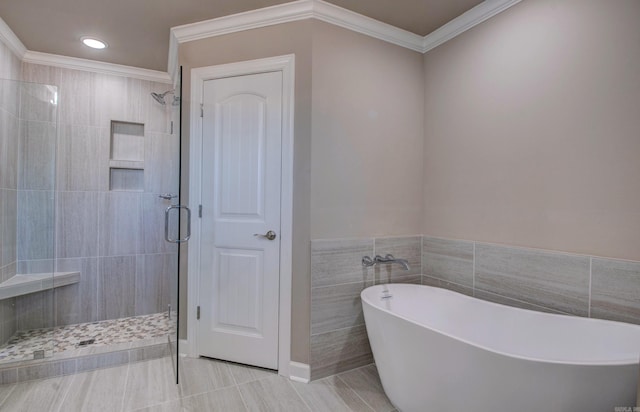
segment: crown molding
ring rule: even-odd
[[[27,51],[22,60],[27,63],[46,65],[70,69],[89,71],[111,75],[122,76],[144,80],[170,84],[172,80],[168,73],[159,71],[98,61],[72,57],[51,54],[31,51]]]
[[[485,21],[507,9],[520,2],[522,0],[486,0],[424,37],[422,51],[424,53],[446,42],[477,25]]]
[[[222,17],[189,24],[173,27],[171,31],[179,43],[183,43],[242,31],[310,18],[313,17],[313,4],[314,0],[299,0],[291,2]]]
[[[18,58],[22,59],[27,51],[26,47],[24,45],[11,29],[1,17],[0,19],[0,41],[6,45]]]
[[[321,0],[310,0],[313,7],[313,17],[319,20],[341,27],[406,48],[422,53],[423,45],[423,37],[416,34],[365,16],[361,14],[351,11]]]
[[[419,52],[423,50],[423,37],[396,27],[331,4],[320,0],[298,0],[292,2],[190,24],[173,27],[171,31],[179,43],[183,43],[226,34],[300,20],[314,18],[332,24]]]

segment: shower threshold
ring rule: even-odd
[[[35,352],[44,350],[44,357],[57,359],[83,355],[129,349],[149,343],[166,341],[168,335],[175,330],[175,321],[170,320],[166,312],[154,314],[56,327],[52,328],[19,331],[11,337],[7,343],[0,348],[0,364],[18,361],[33,360]]]

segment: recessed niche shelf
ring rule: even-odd
[[[110,169],[110,191],[144,191],[144,171],[141,169],[111,168]]]
[[[109,165],[110,168],[127,169],[136,169],[140,170],[144,169],[144,161],[134,161],[114,160],[110,160]]]
[[[132,161],[144,161],[144,124],[113,121],[111,123],[111,160]]]
[[[111,121],[111,128],[109,171],[110,173],[110,190],[115,191],[144,191],[144,149],[145,145],[144,138],[144,124],[115,121]]]

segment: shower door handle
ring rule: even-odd
[[[191,235],[191,212],[190,208],[184,205],[170,205],[165,211],[165,241],[172,243],[177,243],[177,244],[186,242],[190,239]],[[178,209],[179,212],[178,219],[180,218],[180,213],[181,209],[185,209],[187,212],[187,233],[184,239],[179,238],[175,239],[170,238],[169,229],[169,214],[172,209]]]

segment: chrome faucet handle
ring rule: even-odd
[[[179,196],[169,193],[164,193],[166,194],[162,194],[158,195],[158,197],[166,200],[170,200]]]
[[[362,259],[362,266],[365,267],[371,267],[371,266],[375,265],[375,261],[369,256],[364,256]]]
[[[388,254],[384,257],[383,257],[380,255],[376,255],[374,259],[375,262],[378,263],[384,263],[391,262],[395,259],[393,255],[389,254]]]

